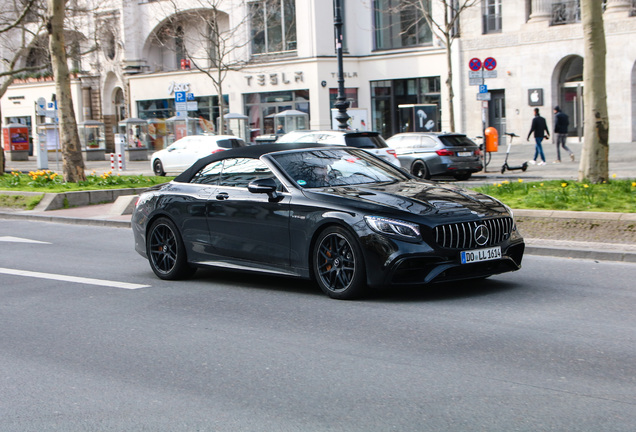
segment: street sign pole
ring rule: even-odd
[[[486,136],[485,132],[486,128],[486,120],[488,105],[487,101],[482,103],[482,144],[483,148],[482,151],[483,165],[483,169],[484,173],[487,173],[487,165]],[[485,78],[483,75],[483,64],[482,67],[482,82],[481,86],[485,87]]]

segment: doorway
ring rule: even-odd
[[[584,114],[583,105],[583,58],[579,56],[572,56],[564,64],[559,77],[559,94],[558,103],[561,109],[569,118],[569,123],[568,136],[578,137],[580,142],[583,135]]]
[[[507,132],[506,125],[505,95],[505,90],[492,90],[488,92],[491,94],[491,99],[488,105],[488,126],[494,127],[497,130],[499,139],[499,145],[506,145],[506,138],[505,133]]]

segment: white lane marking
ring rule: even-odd
[[[52,244],[50,242],[46,242],[28,239],[9,236],[2,236],[4,237],[0,237],[0,241],[8,242],[25,243],[50,244]]]
[[[150,285],[144,285],[113,281],[89,278],[46,273],[27,271],[14,269],[2,268],[0,266],[0,274],[6,274],[11,275],[45,279],[87,284],[102,286],[125,289],[137,289],[150,287]]]

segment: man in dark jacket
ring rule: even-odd
[[[574,163],[575,159],[574,153],[566,146],[567,135],[568,133],[569,120],[568,115],[562,112],[559,106],[556,106],[554,109],[555,118],[554,127],[554,134],[556,138],[557,159],[554,163],[560,163],[561,161],[560,146],[570,154],[570,158]]]
[[[542,146],[542,141],[545,137],[549,138],[549,131],[546,122],[544,118],[540,116],[538,107],[534,109],[535,116],[532,121],[531,128],[527,138],[528,142],[532,133],[534,133],[535,143],[536,141],[535,150],[535,154],[533,159],[530,163],[536,163],[537,156],[540,156],[542,161],[538,165],[546,165],[545,157]]]

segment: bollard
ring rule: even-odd
[[[111,167],[111,171],[113,171],[115,168],[115,154],[113,153],[110,154]]]
[[[123,158],[121,154],[118,154],[118,171],[123,171]]]

